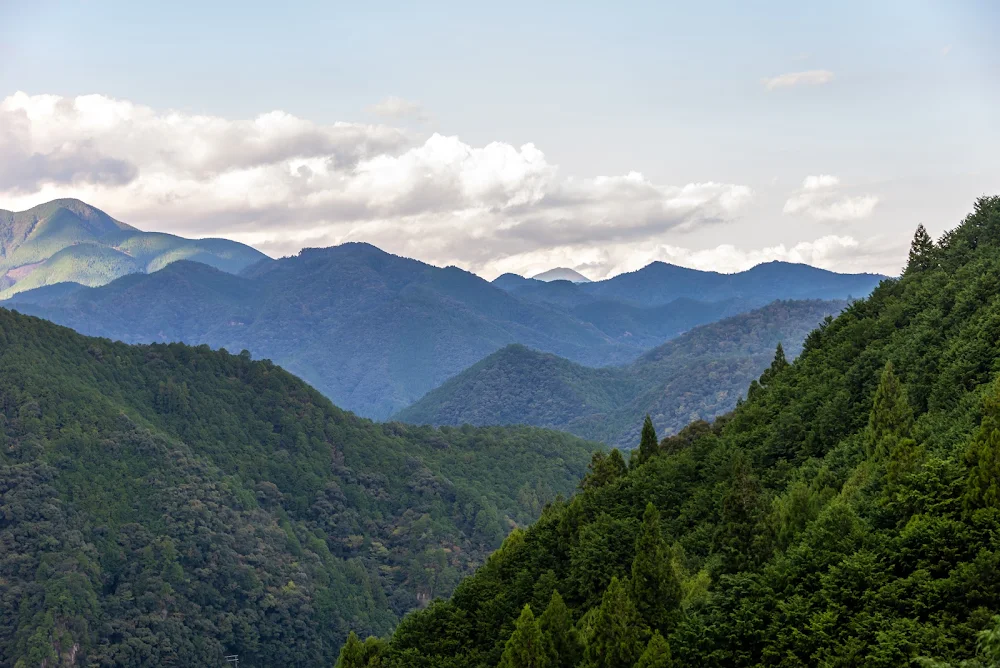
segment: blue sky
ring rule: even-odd
[[[702,3],[294,3],[277,11],[273,3],[20,2],[0,2],[0,86],[9,117],[11,153],[26,161],[58,151],[61,173],[21,182],[0,177],[0,208],[19,208],[55,193],[85,197],[131,223],[193,235],[219,234],[248,241],[275,255],[302,246],[362,239],[439,264],[455,263],[487,275],[510,269],[529,273],[557,261],[600,277],[655,258],[730,271],[762,259],[796,259],[844,270],[892,271],[901,264],[912,227],[923,221],[935,234],[958,223],[977,195],[1000,192],[1000,46],[1000,4],[990,2]],[[364,171],[364,180],[343,171],[278,190],[271,201],[234,206],[232,195],[214,199],[237,178],[221,167],[198,178],[149,157],[164,153],[152,144],[117,153],[107,123],[37,113],[43,95],[75,100],[87,94],[134,105],[160,121],[172,114],[236,123],[276,110],[322,129],[339,122],[396,129],[406,136],[398,141],[370,137],[343,169]],[[179,127],[176,142],[212,142],[213,165],[224,160],[231,134],[190,137]],[[127,177],[94,176],[92,164],[104,159],[128,164]],[[129,112],[123,132],[133,137],[149,130]],[[375,113],[387,96],[408,101],[389,115]],[[301,156],[289,152],[275,169],[298,169]],[[337,206],[303,207],[295,202],[336,198]],[[69,143],[81,167],[65,177]],[[257,173],[254,193],[281,180]],[[296,198],[287,217],[279,215],[281,195]],[[530,142],[544,157],[544,164],[520,150]],[[378,189],[400,187],[413,195],[405,200]],[[512,150],[476,154],[495,141]],[[435,133],[458,142],[425,144]],[[690,184],[721,184],[715,189],[683,189]],[[57,146],[46,123],[60,128]],[[642,187],[624,176],[641,172]],[[10,102],[18,90],[29,99]]]

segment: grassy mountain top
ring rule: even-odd
[[[0,298],[6,298],[23,291],[56,283],[69,281],[91,286],[102,285],[118,277],[133,273],[155,271],[178,259],[196,260],[233,273],[264,258],[263,254],[245,245],[222,239],[191,240],[167,234],[142,232],[79,200],[61,198],[22,212],[0,211]]]
[[[0,600],[0,664],[7,665],[216,665],[228,654],[239,654],[244,666],[331,666],[349,626],[371,633],[388,633],[399,615],[433,597],[449,594],[459,577],[478,565],[512,527],[530,522],[554,495],[569,492],[582,475],[593,445],[567,435],[535,429],[436,429],[372,423],[342,411],[295,377],[267,361],[178,344],[134,346],[84,336],[50,323],[0,308]]]
[[[747,399],[722,421],[694,424],[658,443],[650,431],[629,466],[617,454],[595,456],[580,492],[567,502],[553,504],[535,525],[508,538],[476,575],[462,582],[452,598],[404,618],[388,644],[373,641],[367,649],[387,666],[439,667],[522,665],[588,666],[889,666],[922,665],[996,665],[1000,625],[1000,347],[996,333],[1000,317],[1000,196],[980,199],[964,222],[935,243],[919,227],[906,271],[810,334],[793,364],[779,358],[750,387]]]
[[[710,419],[733,408],[745,389],[771,362],[777,343],[783,343],[789,354],[796,356],[806,335],[826,317],[839,312],[847,303],[817,300],[780,302],[694,329],[654,349],[626,367],[591,368],[521,346],[507,346],[449,380],[394,416],[398,420],[420,424],[528,424],[555,428],[620,447],[636,447],[644,414],[651,414],[657,431],[671,435],[693,420]]]

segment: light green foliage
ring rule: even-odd
[[[514,631],[506,643],[498,668],[550,668],[548,649],[543,641],[542,633],[529,605],[525,605],[515,624]]]
[[[614,576],[605,591],[595,617],[592,623],[592,633],[587,639],[583,665],[587,668],[621,668],[634,665],[641,655],[648,635],[648,629],[628,595],[626,586],[618,578]]]
[[[658,631],[654,631],[653,635],[650,640],[646,648],[635,667],[636,668],[670,668],[672,665],[670,649],[668,643]]]

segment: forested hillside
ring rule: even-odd
[[[177,260],[186,259],[201,262],[228,272],[236,272],[268,258],[247,245],[224,239],[188,239],[164,233],[145,232],[116,220],[102,211],[78,200],[63,199],[49,202],[21,212],[0,211],[0,298],[7,298],[25,291],[62,283],[99,286],[124,275],[156,271]]]
[[[513,527],[535,520],[545,502],[575,487],[595,446],[567,435],[535,429],[437,429],[375,424],[339,410],[312,388],[270,362],[180,344],[133,346],[82,336],[62,327],[0,308],[0,666],[224,665],[223,655],[239,654],[242,666],[331,666],[349,627],[377,635],[390,631],[399,615],[435,596],[447,596],[461,575],[472,571]]]
[[[590,368],[518,345],[502,349],[449,380],[394,416],[397,420],[418,424],[453,425],[524,424],[556,428],[587,438],[630,449],[639,443],[639,427],[645,415],[650,415],[658,432],[671,435],[694,420],[710,419],[733,408],[750,383],[770,364],[779,343],[791,357],[797,355],[807,334],[826,317],[840,312],[846,301],[778,301],[760,309],[696,328],[642,355],[636,362],[624,367]]]
[[[540,666],[619,668],[635,666],[905,666],[920,658],[927,665],[994,666],[1000,659],[1000,307],[1000,196],[980,199],[964,222],[936,244],[918,227],[906,271],[810,334],[798,359],[790,365],[780,358],[750,387],[747,399],[731,414],[712,423],[696,423],[658,444],[650,429],[629,465],[616,453],[595,456],[580,492],[568,501],[552,504],[533,527],[513,533],[477,574],[461,583],[452,598],[404,618],[389,642],[349,643],[340,664],[344,668],[366,665],[419,667]]]

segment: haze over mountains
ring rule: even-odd
[[[806,266],[774,263],[730,276],[655,263],[638,271],[595,283],[546,282],[507,275],[491,283],[455,267],[441,268],[386,253],[368,244],[352,243],[325,249],[306,249],[297,256],[248,264],[256,252],[225,262],[212,254],[214,266],[189,260],[172,262],[158,272],[129,274],[97,288],[62,283],[19,293],[8,303],[12,308],[46,318],[88,334],[131,342],[176,341],[250,351],[255,357],[272,359],[313,385],[340,406],[369,417],[384,418],[405,407],[441,383],[506,345],[517,343],[588,366],[625,365],[650,349],[693,327],[760,306],[777,298],[843,298],[866,295],[882,277],[867,274],[843,275]],[[56,202],[43,208],[49,219],[68,218],[78,230],[81,213],[105,221],[104,215],[81,204]],[[163,263],[194,248],[183,245],[184,250],[158,256]],[[9,219],[7,237],[17,237],[11,230],[25,218]],[[123,254],[112,246],[99,246],[106,252]],[[69,245],[74,254],[88,243]]]

